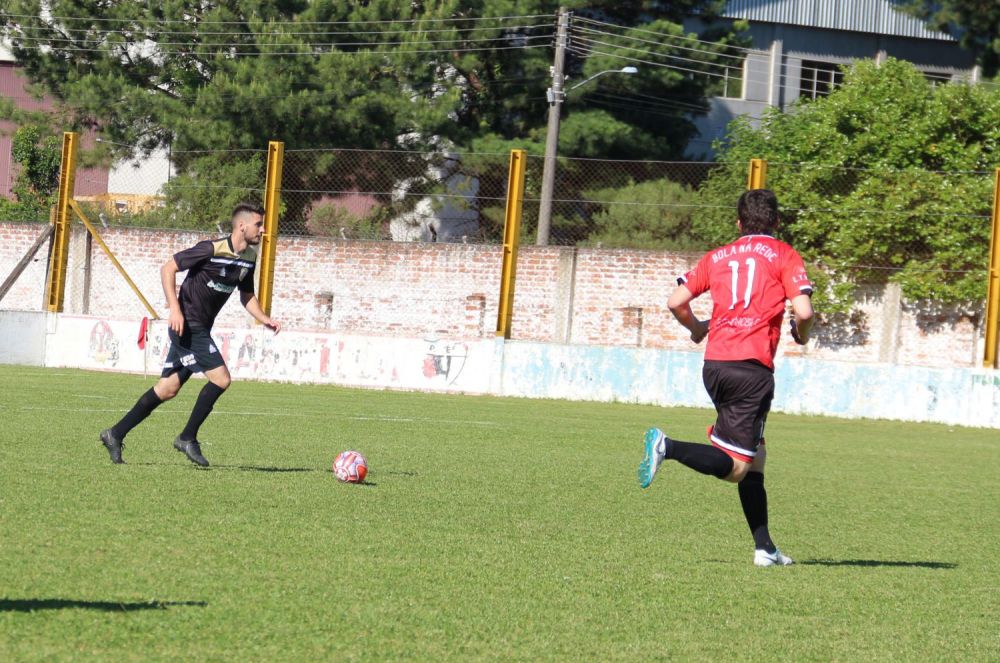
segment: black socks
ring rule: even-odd
[[[755,548],[772,554],[776,551],[776,547],[771,539],[768,527],[767,497],[764,485],[764,476],[762,472],[749,471],[738,484],[738,492],[746,520],[754,540]],[[711,445],[691,443],[668,439],[666,447],[666,458],[675,460],[690,468],[702,473],[724,479],[732,472],[734,465],[732,458],[720,449]]]
[[[773,553],[777,550],[770,537],[768,526],[767,500],[763,473],[750,471],[738,485],[739,496],[747,522],[755,542],[755,548]]]
[[[684,465],[701,473],[714,476],[724,480],[732,471],[734,465],[731,457],[721,450],[711,445],[686,442],[671,439],[667,444],[666,458],[676,460]]]
[[[116,424],[112,428],[112,432],[118,439],[122,439],[135,427],[151,414],[153,410],[163,402],[156,394],[153,388],[151,388],[141,396],[130,411]]]
[[[181,440],[189,441],[196,440],[199,428],[211,412],[215,403],[225,390],[209,381],[200,392],[187,424],[180,436]]]

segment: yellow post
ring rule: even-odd
[[[149,313],[152,319],[158,319],[160,317],[140,291],[137,286],[103,240],[94,226],[87,217],[76,201],[71,199],[68,204],[84,224],[87,229],[118,271]]]
[[[500,292],[496,335],[507,339],[511,338],[511,327],[516,271],[516,265],[523,205],[526,159],[526,153],[523,149],[511,150],[510,157],[505,218]]]
[[[762,189],[766,187],[767,173],[767,161],[763,159],[751,159],[749,169],[747,190]]]
[[[996,168],[994,176],[994,192],[992,210],[992,230],[988,279],[986,315],[986,332],[984,358],[983,365],[987,368],[998,368],[998,343],[1000,343],[1000,300],[1000,168]]]
[[[258,300],[264,312],[270,316],[272,297],[274,268],[276,255],[276,243],[278,232],[278,219],[280,204],[281,183],[283,170],[283,142],[270,141],[268,147],[268,157],[265,188],[264,211],[264,231],[260,246],[260,271]]]
[[[58,201],[56,209],[55,224],[46,290],[46,309],[51,312],[59,312],[63,311],[71,229],[70,204],[74,191],[75,177],[78,143],[78,134],[74,132],[64,132],[62,149],[58,196]]]

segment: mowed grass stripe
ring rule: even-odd
[[[105,373],[0,367],[0,555],[0,660],[623,660],[627,659],[722,660],[986,660],[998,658],[998,489],[994,476],[1000,452],[997,430],[775,415],[769,419],[767,480],[773,535],[797,566],[756,570],[735,487],[670,464],[646,492],[635,481],[642,432],[657,424],[678,438],[701,441],[714,413],[704,410],[344,389],[324,386],[236,382],[201,431],[211,468],[199,471],[170,447],[201,386],[196,381],[128,437],[124,466],[112,466],[96,435],[128,408],[153,380]],[[369,486],[339,485],[328,470],[334,456],[350,447],[370,460]]]

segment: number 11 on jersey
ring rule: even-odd
[[[747,282],[743,300],[744,309],[748,308],[751,300],[752,290],[756,267],[756,262],[754,258],[748,258],[744,261],[747,267]],[[731,278],[732,302],[728,309],[733,311],[739,301],[738,292],[738,284],[740,268],[740,263],[734,260],[728,262],[731,272]]]

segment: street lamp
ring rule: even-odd
[[[552,85],[546,92],[549,105],[548,122],[540,199],[536,245],[548,245],[551,224],[551,213],[555,174],[559,132],[561,107],[567,92],[578,88],[604,74],[617,73],[632,75],[639,72],[635,66],[627,66],[620,69],[606,70],[597,73],[574,85],[567,90],[563,91],[564,78],[562,74],[562,61],[557,52],[556,64],[553,68]]]
[[[580,87],[592,80],[602,75],[609,73],[613,73],[634,74],[638,72],[637,68],[633,66],[627,66],[620,69],[608,70],[601,71],[574,85],[566,90],[568,92]]]

